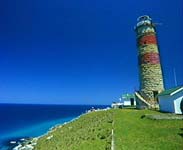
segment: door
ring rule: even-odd
[[[159,94],[158,91],[153,91],[153,95],[154,99],[158,102],[158,96],[157,95]]]
[[[130,98],[131,106],[134,106],[134,98]]]

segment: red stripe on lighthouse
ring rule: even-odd
[[[153,44],[157,44],[156,36],[154,35],[148,35],[141,37],[138,41],[139,46],[140,45]]]
[[[159,54],[157,53],[146,53],[144,54],[138,57],[140,57],[140,64],[159,64],[160,62]]]

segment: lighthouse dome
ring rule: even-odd
[[[136,26],[137,27],[141,26],[142,25],[151,25],[152,24],[152,20],[149,16],[145,15],[144,16],[140,16],[137,20],[138,22]]]

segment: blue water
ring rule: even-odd
[[[105,108],[108,106],[102,105],[40,105],[20,104],[0,104],[0,150],[6,150],[11,149],[12,146],[9,141],[16,140],[23,138],[34,137],[39,136],[45,133],[52,127],[58,124],[62,124],[65,122],[71,121],[73,119],[84,113],[93,107],[96,108]]]

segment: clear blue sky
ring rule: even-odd
[[[158,36],[166,88],[174,87],[173,72],[174,67],[176,71],[178,84],[183,86],[183,27],[183,0],[168,1],[162,0],[128,0],[124,1],[120,0],[15,0],[1,0],[0,3],[0,103],[39,103],[72,104],[109,104],[113,101],[117,100],[122,93],[132,92],[139,87],[138,76],[136,38],[133,28],[136,23],[136,17],[146,14],[151,16],[154,22],[162,23],[162,25],[157,26]]]

